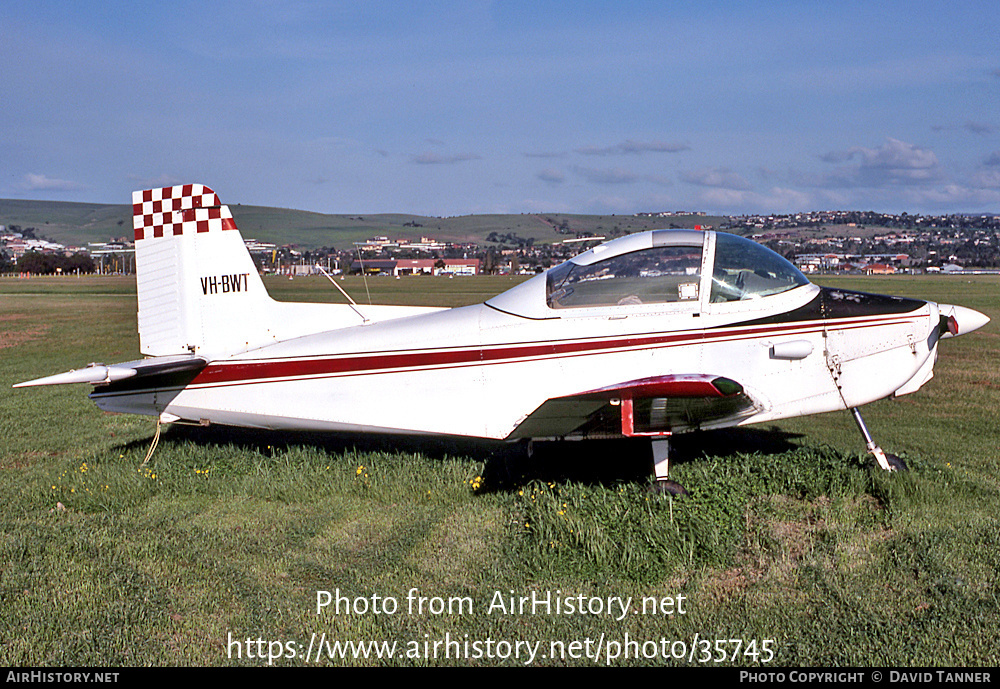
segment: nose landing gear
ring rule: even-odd
[[[883,470],[890,471],[907,471],[908,469],[903,460],[894,454],[886,453],[875,443],[857,407],[852,407],[850,410],[857,425],[866,443],[868,452],[874,456],[877,463]]]

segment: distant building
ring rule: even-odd
[[[444,274],[467,275],[478,275],[481,271],[481,261],[477,259],[463,259],[445,258],[441,259],[376,259],[360,261],[354,260],[351,266],[351,273],[360,273],[363,265],[365,273],[370,274],[388,273],[396,276],[426,274],[437,275]]]
[[[463,275],[478,275],[481,271],[481,263],[479,259],[443,259],[445,266],[441,269],[440,273],[449,273]]]
[[[363,269],[366,274],[379,274],[384,273],[395,274],[397,260],[379,259],[371,259],[362,261],[353,261],[350,269],[351,273],[361,273]]]

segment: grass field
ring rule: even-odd
[[[645,443],[615,442],[543,446],[531,461],[486,445],[173,428],[165,431],[150,464],[141,466],[155,428],[151,418],[104,414],[86,399],[86,385],[12,390],[10,384],[94,362],[137,358],[134,283],[122,278],[0,279],[0,665],[79,666],[196,665],[526,665],[997,666],[1000,613],[1000,448],[1000,277],[824,279],[829,284],[961,304],[983,311],[994,320],[978,333],[942,343],[935,378],[916,394],[867,406],[865,418],[882,447],[904,456],[912,471],[891,476],[874,469],[846,411],[758,427],[682,436],[672,475],[693,493],[680,501],[648,494],[649,457]],[[457,305],[479,301],[513,284],[509,278],[368,279],[374,302]],[[268,289],[278,299],[338,300],[325,279],[269,280]],[[511,611],[510,599],[534,595],[553,607]],[[341,283],[361,302],[367,301],[358,278]],[[323,658],[303,657],[314,640],[324,639]],[[623,616],[616,601],[630,598],[633,607]],[[385,644],[346,648],[333,642]],[[332,603],[316,611],[324,591]]]

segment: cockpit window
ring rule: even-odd
[[[710,301],[715,303],[753,299],[780,293],[807,284],[808,280],[794,265],[770,249],[747,239],[734,235],[718,233],[716,237],[716,249]]]
[[[698,301],[702,254],[702,246],[661,246],[620,255],[584,267],[570,261],[550,270],[547,276],[547,305],[554,309],[586,307]]]

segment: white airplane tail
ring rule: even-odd
[[[346,304],[310,304],[277,302],[270,298],[227,206],[221,204],[214,190],[198,183],[133,192],[133,202],[138,300],[138,325],[141,353],[152,357],[194,353],[211,359],[241,353],[293,337],[436,310],[413,307],[365,307],[365,318]]]
[[[269,344],[267,315],[274,307],[228,208],[222,205],[214,191],[204,185],[189,184],[133,192],[133,217],[135,234],[140,348],[145,355],[165,355],[191,353],[230,354]]]

